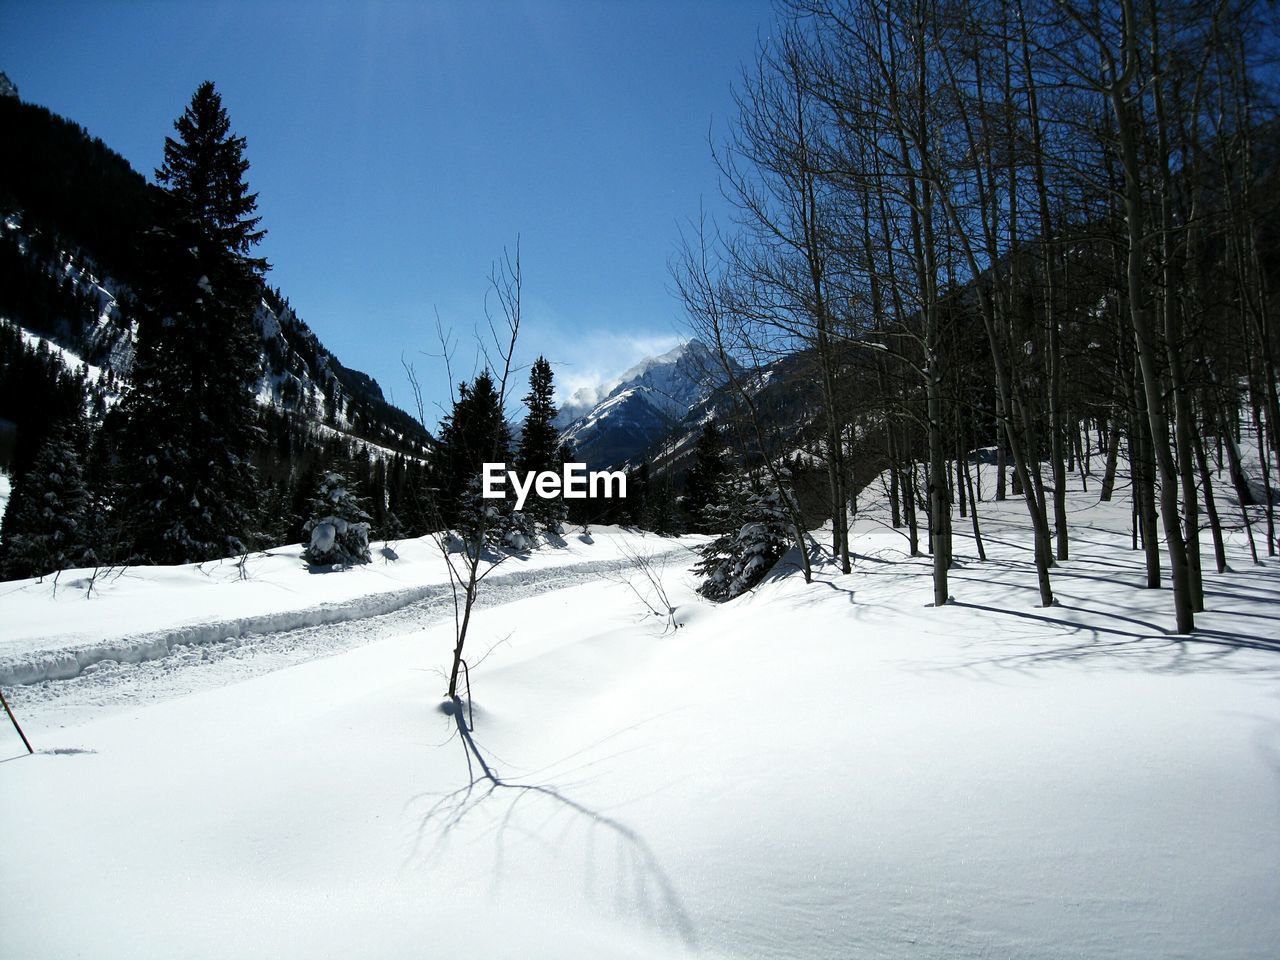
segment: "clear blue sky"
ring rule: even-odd
[[[731,87],[775,20],[769,0],[560,0],[350,3],[236,2],[36,2],[0,0],[0,68],[19,86],[22,97],[81,123],[150,177],[161,157],[163,140],[201,80],[215,80],[237,132],[247,138],[251,181],[269,234],[261,249],[275,266],[269,277],[343,363],[372,374],[406,409],[411,403],[398,358],[435,350],[434,311],[464,339],[454,374],[470,374],[474,355],[465,342],[482,309],[491,262],[521,237],[525,282],[522,361],[544,352],[554,362],[561,393],[618,373],[641,357],[670,347],[683,332],[682,311],[670,293],[667,266],[680,223],[706,208],[722,211],[706,139],[709,125],[722,132],[732,113]],[[441,367],[416,356],[430,402],[449,396]]]

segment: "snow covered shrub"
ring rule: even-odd
[[[716,502],[705,510],[708,522],[726,531],[715,540],[700,549],[702,559],[694,566],[694,571],[705,578],[697,592],[711,600],[724,601],[738,596],[755,586],[791,545],[790,521],[779,491],[773,488],[754,493],[741,480],[733,479],[722,484]]]
[[[537,534],[537,522],[532,515],[518,511],[513,511],[501,517],[503,532],[503,542],[506,547],[514,551],[521,552],[533,547]]]
[[[369,546],[370,518],[361,499],[349,490],[349,481],[340,473],[330,470],[322,475],[318,488],[308,507],[308,519],[302,528],[309,541],[303,554],[303,559],[313,566],[340,564],[366,563],[371,561]]]
[[[531,512],[514,511],[512,499],[491,499],[481,497],[479,481],[470,482],[459,499],[457,523],[457,535],[467,544],[480,543],[487,549],[521,552],[534,547],[538,531],[538,521]]]

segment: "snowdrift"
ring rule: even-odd
[[[0,583],[0,687],[74,678],[102,663],[137,663],[166,657],[177,649],[380,616],[414,605],[452,596],[437,544],[426,536],[394,544],[374,543],[375,563],[320,573],[302,563],[300,548],[280,548],[250,557],[242,571],[233,560],[173,567],[132,567],[108,574],[90,585],[91,570],[67,570],[58,578]],[[601,527],[586,538],[571,531],[563,544],[507,557],[486,581],[500,588],[537,587],[559,570],[573,568],[579,576],[601,575],[616,568],[627,551],[684,552],[701,538],[686,538],[685,544],[614,527]]]

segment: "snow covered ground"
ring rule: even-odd
[[[951,606],[931,608],[928,560],[904,557],[905,540],[884,524],[883,503],[864,504],[854,528],[855,571],[847,577],[822,564],[811,586],[785,568],[750,595],[717,608],[696,598],[680,543],[649,538],[641,546],[677,551],[658,561],[682,626],[671,631],[636,598],[651,588],[636,571],[606,573],[624,534],[600,534],[557,573],[555,550],[534,560],[549,578],[492,598],[473,625],[473,713],[457,718],[440,700],[453,634],[441,610],[406,606],[380,618],[315,625],[301,647],[334,655],[279,661],[270,635],[250,636],[203,672],[191,667],[183,691],[145,673],[184,658],[108,666],[72,678],[5,688],[40,753],[26,758],[14,735],[1,733],[0,818],[6,829],[0,953],[23,958],[275,957],[712,958],[1273,958],[1280,936],[1280,563],[1253,566],[1233,541],[1231,574],[1207,577],[1209,607],[1194,638],[1174,637],[1168,591],[1142,591],[1142,556],[1128,550],[1128,500],[1095,507],[1096,492],[1071,497],[1074,558],[1054,572],[1060,606],[1038,609],[1021,503],[981,505],[990,561],[980,564],[960,521]],[[19,589],[0,596],[6,638],[32,654],[39,595],[48,651],[81,643],[93,617],[127,635],[206,617],[224,595],[238,617],[295,609],[242,581],[181,569],[123,580],[121,600]],[[394,564],[320,577],[337,602],[355,602],[367,589],[394,596],[428,568],[405,553],[406,575]],[[273,559],[257,575],[282,593],[315,596]],[[225,666],[239,659],[267,664],[242,675]]]
[[[344,623],[393,612],[415,604],[438,604],[450,596],[446,570],[435,542],[428,537],[373,545],[374,562],[348,570],[316,572],[301,562],[301,547],[292,545],[248,557],[243,568],[235,560],[175,566],[67,570],[58,576],[0,583],[0,686],[72,678],[101,665],[155,660],[188,649],[328,624]],[[586,535],[571,531],[560,545],[505,559],[489,577],[494,584],[535,586],[564,568],[590,563],[596,576],[643,543],[647,551],[666,548],[663,541],[605,526]]]

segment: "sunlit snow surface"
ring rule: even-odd
[[[852,542],[859,559],[848,577],[822,564],[811,586],[786,569],[750,595],[716,609],[692,594],[688,555],[678,543],[600,532],[591,543],[544,553],[523,586],[492,596],[473,623],[471,731],[441,705],[451,642],[451,605],[413,607],[280,634],[247,635],[203,673],[174,653],[140,666],[108,665],[72,680],[6,688],[39,753],[0,737],[0,820],[6,824],[0,954],[17,957],[428,957],[1039,958],[1276,957],[1280,928],[1280,564],[1253,565],[1233,534],[1230,575],[1207,577],[1208,612],[1194,638],[1173,637],[1169,591],[1143,591],[1141,554],[1129,552],[1127,491],[1101,508],[1074,478],[1071,504],[1073,556],[1053,573],[1060,606],[1039,609],[1022,503],[981,504],[990,562],[977,562],[967,522],[956,519],[955,604],[932,608],[928,558],[908,559],[883,505],[864,494]],[[81,642],[96,609],[104,632],[178,623],[170,593],[197,618],[210,616],[189,569],[134,573],[126,611],[103,596],[44,599],[45,648]],[[367,569],[307,577],[278,559],[249,581],[207,586],[237,616],[240,590],[263,613],[359,599],[380,577],[431,582],[426,554]],[[667,630],[623,580],[653,600],[646,578],[609,571],[624,549],[669,549],[663,575],[683,626]],[[0,595],[0,611],[35,617],[11,594]]]

